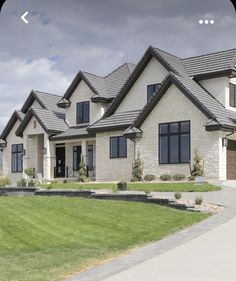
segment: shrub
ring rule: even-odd
[[[44,187],[47,187],[45,188],[49,190],[53,189],[53,185],[52,184],[48,184]]]
[[[180,198],[181,200],[182,194],[180,192],[176,192],[174,195],[175,199],[179,200]]]
[[[34,180],[30,180],[28,183],[29,188],[30,187],[34,187],[35,185],[35,181]]]
[[[172,178],[173,177],[169,174],[164,174],[160,175],[160,180],[165,181],[170,181]]]
[[[123,181],[118,183],[117,184],[117,189],[121,191],[127,190],[127,183]]]
[[[191,171],[191,176],[195,178],[195,177],[199,176],[203,176],[204,172],[204,168],[202,163],[202,159],[199,154],[197,150],[194,153],[194,160],[193,169]]]
[[[34,178],[35,176],[35,169],[33,168],[27,168],[29,169],[25,169],[24,171],[27,176],[32,177]]]
[[[25,179],[22,178],[21,180],[17,181],[17,187],[26,187],[27,183]]]
[[[0,187],[5,187],[9,185],[11,185],[11,180],[10,179],[6,177],[2,177],[1,179],[0,177]]]
[[[173,176],[173,180],[176,181],[181,181],[185,179],[186,178],[184,174],[174,174]]]
[[[78,179],[79,182],[85,182],[87,179],[87,171],[86,166],[85,164],[83,154],[81,157],[81,162],[80,162],[78,174],[79,174]]]
[[[68,182],[68,180],[66,179],[62,181],[64,182],[62,183],[67,184]]]
[[[145,174],[144,180],[147,181],[154,181],[155,180],[155,176],[151,174],[147,174],[146,176]]]
[[[142,163],[140,159],[140,156],[139,153],[137,158],[134,162],[132,168],[132,176],[133,176],[131,180],[133,182],[143,181],[142,180],[142,176],[143,170]]]
[[[203,202],[203,198],[200,196],[199,196],[195,198],[195,204],[197,205],[201,205]]]

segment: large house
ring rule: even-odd
[[[14,112],[1,135],[0,145],[3,152],[3,174],[15,181],[23,177],[25,168],[32,168],[45,179],[76,177],[82,154],[87,166],[88,175],[98,181],[125,180],[130,180],[132,176],[132,164],[138,154],[143,164],[143,175],[152,174],[158,176],[164,173],[175,174],[175,173],[190,174],[190,166],[193,162],[194,153],[196,149],[204,161],[204,170],[206,177],[223,180],[228,179],[236,179],[236,49],[183,59],[159,49],[150,46],[137,65],[126,63],[105,77],[99,76],[84,72],[78,73],[63,97],[35,91],[31,92],[21,110]]]

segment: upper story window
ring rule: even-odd
[[[157,83],[159,84],[155,84],[149,85],[147,87],[147,101],[149,101],[154,95],[161,86],[161,83]]]
[[[229,101],[229,105],[232,107],[236,108],[236,85],[231,83],[230,82],[230,86]]]
[[[19,173],[23,171],[23,144],[16,144],[12,145],[12,173]]]
[[[76,120],[77,124],[89,123],[90,121],[90,102],[88,101],[84,102],[77,103],[76,114]]]
[[[184,121],[182,122],[178,122],[159,124],[159,164],[172,164],[185,163],[189,163],[190,159],[190,121]]]
[[[117,137],[111,137],[110,140],[110,158],[126,158],[127,156],[127,139],[125,137],[121,136]]]

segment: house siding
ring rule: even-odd
[[[18,137],[16,137],[15,133],[20,124],[20,123],[19,119],[15,124],[7,137],[6,142],[7,140],[7,147],[3,149],[3,155],[2,153],[3,163],[3,176],[8,177],[12,180],[13,183],[17,182],[18,180],[22,178],[22,173],[12,173],[12,149],[12,145],[15,144],[23,144],[23,139]]]
[[[119,136],[123,136],[123,131],[117,131],[115,132],[98,133],[96,137],[96,180],[99,181],[116,181],[116,180],[120,181],[124,180],[129,181],[132,177],[132,164],[134,160],[134,144],[131,140],[127,140],[127,158],[122,158],[110,159],[110,137]]]
[[[222,140],[219,131],[211,132],[207,132],[204,125],[205,125],[208,119],[188,98],[173,85],[172,85],[165,94],[144,122],[141,127],[143,134],[142,138],[137,140],[136,145],[136,153],[140,153],[141,159],[144,165],[144,175],[149,174],[153,174],[157,177],[164,173],[174,174],[179,173],[185,174],[187,177],[190,173],[190,169],[189,164],[159,164],[159,137],[158,128],[160,123],[191,120],[191,160],[193,163],[193,155],[195,150],[197,149],[204,160],[204,167],[205,173],[208,178],[217,178],[226,179],[226,150],[222,148]]]
[[[155,84],[157,83],[161,83],[165,77],[168,73],[166,69],[154,58],[152,58],[148,64],[134,84],[127,94],[126,96],[116,111],[117,112],[123,112],[133,110],[140,110],[144,107],[147,102],[147,85]]]
[[[66,121],[69,126],[75,126],[77,125],[76,120],[76,105],[79,101],[80,102],[90,101],[90,123],[92,123],[100,119],[107,109],[108,104],[102,103],[95,103],[91,102],[91,98],[94,94],[87,84],[82,80],[74,92],[70,99],[71,103],[70,107],[66,109]]]

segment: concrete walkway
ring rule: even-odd
[[[162,240],[148,245],[129,254],[115,259],[107,263],[100,265],[78,275],[67,281],[124,281],[128,280],[165,281],[179,280],[204,281],[236,281],[236,269],[235,265],[236,257],[236,188],[225,187],[221,192],[212,192],[201,194],[206,202],[215,203],[226,206],[224,211],[208,219],[178,233]],[[183,198],[191,199],[200,193],[183,193]],[[167,193],[168,194],[159,193],[162,197],[167,196],[173,196],[173,194]]]

